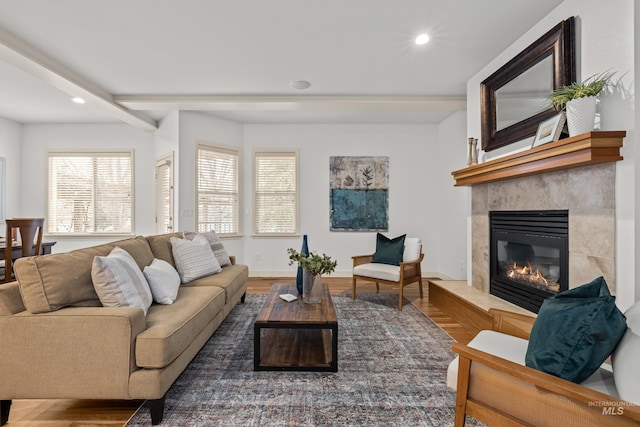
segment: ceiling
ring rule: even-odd
[[[0,117],[23,123],[59,123],[124,122],[152,131],[157,121],[174,109],[203,111],[220,117],[246,123],[437,123],[465,106],[466,81],[559,4],[562,0],[515,1],[511,0],[233,0],[0,0]],[[290,88],[290,81],[307,79],[312,86],[304,91]],[[421,32],[428,32],[432,41],[418,47],[412,40]],[[81,105],[70,101],[71,96],[82,96],[87,102]]]

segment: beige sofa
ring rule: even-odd
[[[119,246],[131,254],[142,270],[157,257],[175,266],[170,243],[170,236],[182,237],[182,233],[134,238],[69,252],[19,259],[15,264],[17,281],[0,285],[0,426],[7,422],[12,399],[148,399],[153,425],[162,421],[165,393],[238,302],[244,301],[249,267],[233,263],[219,273],[181,285],[175,302],[170,305],[153,304],[145,317],[142,309],[130,307],[103,307],[93,287],[91,275],[93,257],[108,255],[114,247]]]

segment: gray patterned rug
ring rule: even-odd
[[[284,372],[253,372],[253,322],[265,299],[264,295],[247,295],[246,302],[236,307],[167,393],[162,426],[323,426],[327,425],[410,426],[452,426],[455,395],[446,385],[446,368],[455,355],[450,349],[453,339],[410,303],[401,312],[396,311],[397,296],[377,294],[362,294],[353,302],[349,296],[337,295],[333,297],[339,321],[338,373]],[[151,424],[148,408],[144,404],[126,426],[147,426]]]

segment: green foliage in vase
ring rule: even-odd
[[[568,102],[574,99],[582,98],[592,96],[598,96],[604,88],[606,88],[609,84],[610,80],[614,73],[606,72],[592,76],[580,83],[575,82],[569,85],[566,85],[552,92],[548,99],[558,111],[563,110]]]
[[[308,255],[298,252],[292,248],[288,248],[287,251],[289,254],[289,266],[296,262],[304,269],[308,270],[312,275],[325,274],[329,274],[336,270],[337,262],[325,254],[319,255],[312,252]]]

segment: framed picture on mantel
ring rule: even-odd
[[[566,115],[564,111],[559,114],[539,124],[532,146],[532,148],[549,142],[556,141],[559,139],[566,120]]]

